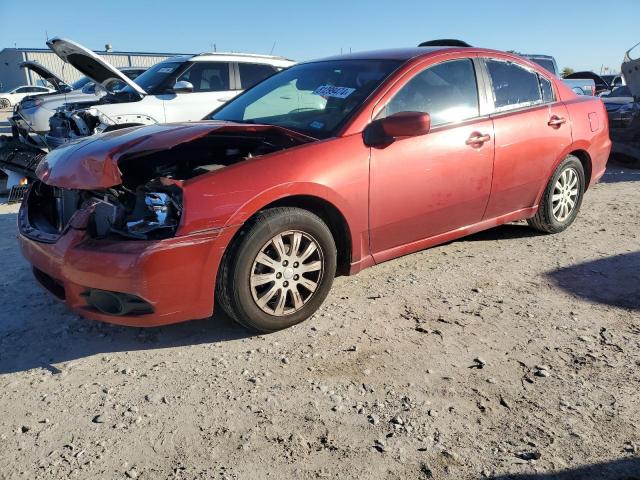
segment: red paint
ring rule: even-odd
[[[370,148],[363,143],[363,131],[391,97],[417,72],[442,60],[480,56],[506,59],[524,64],[548,77],[547,71],[512,54],[472,48],[444,50],[414,49],[376,54],[380,58],[407,58],[407,62],[389,77],[336,137],[318,142],[287,130],[288,134],[309,142],[289,149],[256,158],[182,182],[184,210],[176,238],[159,241],[93,241],[84,231],[72,226],[55,244],[39,243],[20,236],[23,255],[37,268],[63,284],[67,302],[73,310],[89,318],[130,325],[150,326],[209,316],[213,313],[215,280],[220,259],[232,238],[246,220],[269,204],[291,196],[313,196],[332,204],[346,220],[350,242],[351,274],[377,263],[505,223],[534,216],[546,183],[559,162],[569,153],[581,150],[591,161],[590,185],[599,179],[604,171],[611,145],[608,134],[607,115],[600,99],[576,95],[557,78],[551,78],[558,102],[520,111],[489,115],[459,124],[431,128],[427,135],[398,139],[389,145]],[[121,180],[117,162],[122,154],[169,147],[224,129],[237,131],[276,128],[264,126],[199,122],[190,124],[159,125],[118,131],[58,150],[48,156],[38,172],[41,179],[53,185],[70,188],[94,189],[117,185]],[[114,318],[87,310],[80,294],[88,287],[130,293],[142,297],[155,307],[155,314]]]

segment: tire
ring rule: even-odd
[[[332,285],[336,270],[337,256],[335,241],[329,228],[318,216],[304,209],[289,207],[277,207],[259,212],[240,232],[226,251],[220,266],[216,283],[216,298],[218,303],[229,316],[245,327],[262,332],[272,332],[293,326],[310,317],[320,306],[325,299]]]
[[[8,99],[4,98],[0,98],[0,109],[5,109],[10,107],[11,105],[10,101]]]
[[[527,220],[528,224],[535,229],[545,233],[559,233],[569,227],[575,219],[580,209],[585,189],[585,176],[583,167],[579,159],[572,155],[568,155],[555,170],[545,189],[537,212],[534,217]],[[565,210],[558,202],[567,206],[570,210]],[[562,182],[570,184],[566,187],[561,187]],[[575,187],[572,187],[573,183],[575,177]],[[575,189],[575,197],[572,195]],[[571,208],[571,201],[574,202]]]

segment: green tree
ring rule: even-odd
[[[564,67],[561,73],[561,75],[563,78],[574,73],[575,71],[575,70],[569,67]]]

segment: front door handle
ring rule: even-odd
[[[465,144],[472,146],[480,146],[487,142],[491,139],[491,136],[487,134],[482,134],[478,132],[473,132],[470,137],[466,140]]]
[[[554,115],[548,120],[548,125],[552,127],[558,128],[562,125],[566,123],[566,119],[565,118]]]

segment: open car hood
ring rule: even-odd
[[[26,69],[31,70],[51,84],[60,93],[70,92],[72,89],[67,83],[58,76],[45,67],[39,63],[34,61],[24,61],[19,66]]]
[[[36,176],[47,184],[63,188],[89,190],[109,188],[122,184],[121,171],[117,162],[123,157],[133,158],[137,154],[166,151],[179,145],[211,135],[232,133],[241,135],[245,133],[249,135],[275,133],[290,138],[292,144],[302,144],[318,140],[287,129],[271,125],[242,124],[216,121],[202,121],[187,123],[163,124],[127,128],[102,134],[66,144],[51,151],[39,164],[36,170]]]
[[[109,85],[116,81],[122,81],[142,97],[147,94],[143,89],[112,65],[90,50],[72,41],[60,38],[54,38],[46,42],[50,49],[56,53],[62,60],[70,64],[91,79],[108,89]]]
[[[636,99],[640,97],[640,58],[634,59],[631,57],[630,52],[640,45],[640,42],[632,47],[625,53],[624,60],[621,67],[623,77],[632,94]]]

